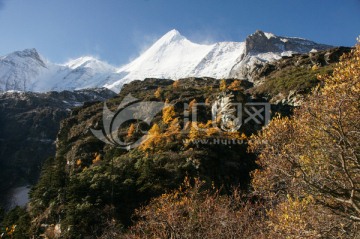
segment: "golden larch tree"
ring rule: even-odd
[[[179,80],[177,80],[173,82],[172,86],[174,89],[178,89],[180,85],[180,84]]]
[[[176,116],[175,109],[173,105],[170,105],[163,108],[162,114],[163,112],[162,117],[162,119],[165,124],[169,124],[174,118]]]
[[[220,82],[220,86],[219,87],[220,91],[225,91],[227,86],[226,83],[225,79],[222,79]]]
[[[154,94],[155,97],[157,98],[161,98],[162,94],[162,89],[159,87],[158,87]]]
[[[228,87],[229,90],[238,91],[242,90],[241,89],[241,82],[238,80],[234,80]]]
[[[144,151],[148,150],[153,151],[154,151],[156,147],[161,147],[161,144],[160,144],[162,140],[161,130],[158,124],[154,123],[150,130],[148,132],[147,139],[140,145],[140,149]]]
[[[131,138],[134,134],[136,130],[136,128],[134,124],[132,123],[129,127],[127,133],[127,138]]]

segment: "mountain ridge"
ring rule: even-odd
[[[134,60],[120,67],[113,66],[92,56],[84,56],[62,64],[56,64],[46,60],[34,48],[14,52],[0,58],[0,91],[13,90],[43,92],[49,91],[74,90],[98,87],[105,87],[118,93],[123,85],[134,80],[142,80],[146,78],[159,78],[176,79],[188,77],[206,77],[221,78],[234,77],[252,80],[250,76],[256,65],[265,62],[269,62],[297,53],[306,53],[312,50],[323,50],[333,47],[299,38],[277,36],[271,33],[267,33],[259,30],[249,36],[242,42],[219,42],[211,44],[200,44],[192,42],[182,35],[174,28],[165,34],[143,53]]]

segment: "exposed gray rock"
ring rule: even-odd
[[[258,30],[253,34],[249,35],[246,40],[246,55],[251,54],[271,52],[279,52],[279,53],[287,51],[292,51],[298,53],[306,53],[311,51],[312,49],[321,50],[332,48],[333,46],[323,44],[319,44],[311,41],[299,38],[280,37],[263,32],[263,31]]]

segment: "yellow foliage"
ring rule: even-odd
[[[144,151],[149,150],[154,151],[156,147],[160,147],[161,146],[160,142],[161,143],[163,139],[162,138],[161,131],[159,125],[155,123],[148,132],[147,139],[140,145],[140,149]]]
[[[141,219],[129,230],[130,238],[179,238],[175,235],[189,235],[185,238],[267,238],[261,237],[262,231],[261,225],[255,220],[262,220],[263,218],[258,206],[254,204],[251,205],[244,202],[236,190],[231,196],[225,195],[220,195],[218,190],[210,191],[204,190],[205,182],[198,179],[190,180],[186,178],[182,186],[178,189],[160,196],[154,199],[146,206],[136,211],[136,216]]]
[[[172,120],[164,135],[167,139],[168,142],[171,141],[181,138],[180,126],[178,118],[176,118]]]
[[[152,136],[160,135],[161,131],[159,125],[155,123],[154,125],[153,123],[153,125],[149,131],[149,135]]]
[[[225,79],[222,79],[220,83],[220,88],[219,86],[220,91],[225,91],[227,86],[226,87],[226,83]]]
[[[76,162],[76,165],[79,166],[82,164],[82,160],[80,159],[79,158]]]
[[[176,81],[174,81],[172,85],[174,89],[178,89],[180,85],[180,83],[177,79]]]
[[[189,142],[194,141],[192,140],[206,139],[213,138],[213,137],[230,140],[247,140],[247,136],[243,133],[237,132],[225,132],[221,131],[218,127],[214,127],[213,123],[210,119],[207,123],[193,122],[191,123],[190,130],[188,136]]]
[[[159,86],[158,89],[155,91],[154,96],[157,98],[161,98],[162,92],[162,90]]]
[[[129,138],[133,136],[136,130],[136,128],[134,124],[132,123],[129,127],[128,129],[127,136]]]
[[[168,126],[166,130],[164,132],[160,129],[159,125],[155,123],[151,128],[148,133],[146,140],[140,145],[139,149],[143,151],[152,152],[158,152],[166,150],[168,150],[170,146],[170,148],[174,147],[174,146],[173,142],[177,142],[182,136],[181,134],[181,130],[178,118],[175,118],[168,122]]]
[[[316,64],[312,66],[311,70],[315,71],[319,69],[319,66]]]
[[[11,237],[9,238],[13,238],[13,235],[16,229],[17,225],[13,225],[10,227],[6,227],[5,231],[6,229],[6,235],[9,236]],[[0,238],[2,238],[2,235],[0,235]]]
[[[190,131],[188,135],[189,140],[193,140],[202,139],[206,137],[206,133],[207,127],[205,124],[197,122],[192,122],[191,125]]]
[[[289,235],[297,236],[304,232],[307,232],[306,238],[313,238],[319,233],[315,230],[310,230],[311,224],[315,223],[312,218],[310,218],[305,214],[309,214],[313,208],[314,199],[310,195],[302,199],[293,198],[287,194],[287,200],[283,202],[276,206],[276,208],[268,210],[267,214],[269,217],[269,225],[275,233],[282,235]]]
[[[92,161],[93,164],[97,164],[98,163],[101,161],[101,155],[99,153],[95,153],[95,157]]]
[[[197,102],[196,99],[193,99],[189,104],[189,110],[191,111],[193,107],[194,107]]]
[[[216,127],[211,127],[207,129],[206,132],[207,137],[210,137],[218,135],[218,134],[222,132]]]
[[[170,123],[174,118],[176,114],[175,111],[174,107],[175,106],[172,105],[168,106],[164,108],[163,107],[163,111],[162,114],[163,112],[162,119],[165,124],[166,124]]]
[[[224,134],[226,138],[234,140],[239,140],[239,141],[243,140],[247,140],[247,136],[243,133],[237,132],[225,132],[222,134]]]
[[[242,90],[241,89],[241,82],[238,80],[234,80],[228,87],[229,90],[238,91]]]

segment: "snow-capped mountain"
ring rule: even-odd
[[[136,79],[142,80],[146,77],[151,78],[162,78],[177,79],[191,76],[200,77],[226,78],[228,77],[249,78],[249,74],[258,63],[272,61],[279,59],[283,56],[288,56],[297,53],[307,53],[314,49],[321,50],[331,48],[331,46],[320,44],[307,40],[299,38],[279,37],[269,33],[258,31],[251,35],[243,42],[223,42],[207,45],[195,44],[184,37],[176,30],[172,30],[161,38],[146,51],[136,59],[128,64],[120,68],[117,72],[125,75],[122,79],[111,84],[107,84],[104,86],[116,91],[120,89],[122,85]]]
[[[116,68],[104,62],[100,61],[95,58],[86,56],[68,62],[64,64],[55,64],[48,61],[39,55],[36,49],[25,49],[27,50],[15,52],[0,58],[0,91],[7,91],[11,90],[44,92],[52,90],[58,91],[67,90],[72,90],[88,88],[101,87],[107,83],[113,81],[121,79],[120,74],[116,73]]]
[[[121,89],[122,85],[134,80],[142,80],[146,78],[160,78],[177,79],[187,77],[202,77],[225,78],[230,77],[249,78],[249,74],[259,63],[273,61],[282,57],[296,53],[307,53],[314,49],[319,50],[331,48],[331,46],[320,44],[300,38],[280,37],[260,31],[248,36],[244,42],[221,42],[213,44],[199,44],[189,41],[176,30],[171,30],[158,40],[146,51],[133,61],[121,67],[112,66],[93,57],[85,56],[68,62],[64,64],[54,64],[39,55],[35,49],[29,49],[12,53],[6,56],[0,57],[0,91],[16,90],[23,91],[37,91],[41,92],[53,90],[70,90],[99,87],[105,87],[117,92]]]

